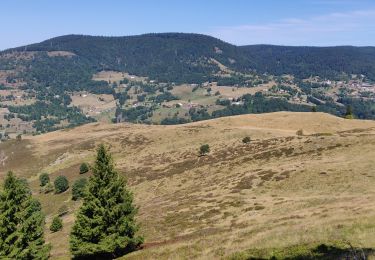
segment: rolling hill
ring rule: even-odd
[[[348,242],[355,247],[371,250],[375,247],[373,232],[375,212],[374,200],[375,170],[374,153],[375,149],[375,121],[347,120],[323,113],[278,112],[258,115],[241,115],[174,126],[92,123],[71,129],[57,131],[37,136],[27,136],[18,141],[13,140],[0,144],[0,175],[2,179],[6,171],[13,170],[18,176],[26,178],[30,184],[34,194],[42,203],[43,209],[47,216],[46,227],[64,204],[68,209],[68,214],[63,216],[64,230],[52,234],[46,230],[47,241],[53,245],[52,259],[69,259],[67,235],[74,220],[74,213],[81,203],[71,200],[71,189],[61,194],[40,193],[38,174],[46,171],[52,179],[64,174],[72,184],[74,180],[88,175],[79,175],[79,165],[83,162],[92,163],[96,146],[100,143],[105,143],[114,155],[117,169],[126,177],[140,209],[138,218],[142,226],[141,233],[145,235],[146,242],[142,250],[127,255],[123,259],[136,259],[155,258],[161,259],[182,258],[215,259],[222,258],[246,259],[252,256],[268,258],[273,254],[287,254],[292,246],[297,246],[296,253],[302,248],[323,243],[334,246],[349,248]],[[206,143],[210,145],[212,151],[206,156],[198,157],[198,147]],[[241,140],[246,136],[251,137],[251,142],[245,145]]]

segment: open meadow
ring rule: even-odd
[[[51,259],[69,259],[68,237],[75,213],[81,202],[71,200],[71,188],[62,194],[40,193],[38,175],[42,172],[48,172],[52,181],[59,175],[65,175],[71,184],[80,177],[88,177],[90,173],[79,175],[79,167],[82,162],[92,163],[97,145],[104,142],[113,154],[118,171],[126,177],[135,197],[135,202],[139,209],[138,217],[145,240],[144,248],[123,257],[123,259],[210,259],[227,258],[246,259],[255,249],[263,257],[269,257],[271,251],[297,245],[310,245],[322,243],[349,243],[358,248],[375,248],[375,159],[375,122],[362,120],[347,120],[322,113],[303,113],[279,112],[259,115],[243,115],[174,126],[93,123],[71,129],[57,131],[35,136],[24,136],[21,141],[13,140],[0,144],[0,178],[9,170],[28,180],[35,196],[41,201],[46,216],[46,239],[52,246]],[[68,213],[62,217],[64,225],[63,231],[52,233],[47,229],[52,218],[64,204],[68,209]],[[201,144],[209,144],[211,151],[207,156],[197,156]],[[241,141],[247,135],[252,141],[246,144]]]

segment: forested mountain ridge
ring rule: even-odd
[[[245,59],[241,56],[237,47],[226,43],[220,40],[208,36],[195,34],[166,33],[164,34],[149,34],[137,36],[111,37],[72,35],[57,37],[40,43],[8,50],[4,52],[21,51],[68,51],[74,53],[86,62],[90,63],[90,67],[96,70],[108,70],[125,71],[131,74],[142,76],[146,76],[152,79],[163,81],[183,83],[196,83],[207,81],[212,74],[218,71],[217,65],[211,63],[208,59],[214,58],[226,65],[230,65],[229,57],[238,60],[238,62],[245,64]]]
[[[355,47],[349,46],[327,47],[299,47],[264,45],[236,46],[207,35],[178,33],[161,33],[159,34],[147,34],[135,36],[111,37],[76,35],[67,35],[54,38],[38,43],[8,50],[2,52],[23,51],[70,51],[86,61],[94,68],[98,70],[111,70],[126,71],[130,73],[163,81],[173,81],[187,83],[198,83],[208,80],[212,74],[218,71],[218,67],[214,64],[210,63],[208,59],[213,58],[231,69],[242,71],[254,70],[275,75],[290,74],[302,78],[313,76],[318,76],[326,78],[335,78],[342,73],[351,74],[363,74],[375,81],[375,47]]]
[[[375,78],[375,47],[361,47],[347,46],[325,47],[302,47],[286,46],[264,45],[251,45],[239,47],[245,54],[249,62],[253,61],[252,66],[260,72],[265,73],[265,72],[276,75],[290,74],[300,78],[306,78],[312,76],[318,76],[330,79],[337,78],[341,73],[352,74],[362,74],[374,80]]]

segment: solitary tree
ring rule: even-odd
[[[78,173],[82,174],[87,173],[89,171],[89,167],[87,163],[82,163],[80,166],[80,172]]]
[[[135,220],[135,216],[137,209],[133,203],[133,194],[127,189],[125,180],[120,176],[114,168],[112,157],[104,146],[100,145],[97,151],[97,155],[95,163],[92,169],[93,173],[88,182],[86,191],[82,205],[79,210],[70,235],[70,246],[71,252],[74,258],[78,258],[107,259],[117,257],[138,248],[143,242],[143,238],[136,235],[138,228]]]
[[[48,174],[47,173],[43,173],[39,176],[40,186],[44,187],[42,186],[44,186],[49,183],[50,179]]]
[[[61,175],[62,176],[59,176],[55,179],[54,184],[55,192],[57,193],[61,193],[65,191],[69,188],[69,183],[66,177]]]
[[[210,152],[210,148],[208,144],[203,144],[205,145],[201,145],[199,152],[200,156],[203,156]]]
[[[48,259],[50,248],[50,246],[45,244],[43,236],[44,216],[41,211],[41,207],[40,202],[32,198],[30,190],[25,182],[17,178],[9,171],[5,179],[3,190],[0,194],[0,259]]]
[[[52,222],[50,226],[50,231],[55,232],[59,231],[63,228],[63,224],[61,218],[59,216],[55,216],[52,221]]]

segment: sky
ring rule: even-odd
[[[77,34],[115,36],[135,35],[144,33],[171,32],[183,32],[207,34],[237,45],[262,44],[321,46],[351,45],[360,46],[375,46],[375,0],[172,0],[22,0],[0,0],[0,50],[38,42],[54,37],[69,34]]]

